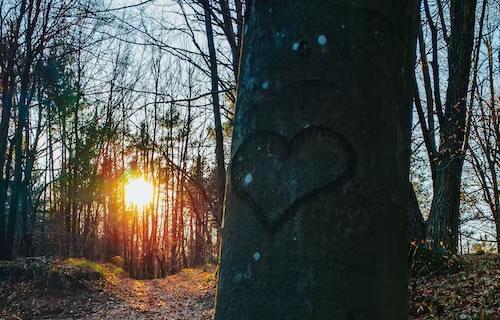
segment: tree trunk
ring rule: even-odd
[[[500,253],[500,213],[498,209],[495,211],[494,216],[496,231],[496,238],[497,248],[497,252]]]
[[[420,241],[425,239],[425,222],[421,213],[416,195],[413,187],[410,181],[409,186],[409,192],[408,215],[408,241]]]
[[[223,239],[215,319],[371,319],[398,320],[407,318],[407,230],[409,136],[415,45],[415,27],[416,3],[412,1],[309,1],[252,1],[244,44],[230,169],[222,234]]]
[[[435,192],[431,207],[431,214],[427,222],[426,236],[434,249],[445,248],[455,251],[458,247],[459,218],[460,196],[461,175],[463,160],[457,158],[450,161],[441,163],[437,165],[436,177],[434,183]]]
[[[19,10],[15,23],[12,27],[10,37],[10,41],[2,41],[2,46],[7,45],[1,58],[7,60],[1,64],[3,71],[2,84],[3,89],[2,96],[2,116],[0,122],[0,244],[0,259],[7,259],[11,258],[12,251],[11,236],[13,237],[13,233],[9,231],[12,226],[13,221],[7,221],[7,208],[6,206],[9,183],[9,179],[4,179],[4,170],[5,176],[9,176],[8,172],[11,167],[5,166],[6,156],[6,152],[8,144],[8,136],[14,98],[16,81],[16,52],[19,47],[19,35],[22,23],[26,13],[27,0],[21,0]]]
[[[202,0],[204,11],[204,15],[206,31],[207,42],[209,53],[211,84],[212,100],[214,116],[214,127],[216,142],[216,147],[217,181],[217,191],[218,195],[217,208],[217,221],[221,221],[226,179],[226,173],[224,157],[224,149],[223,132],[221,120],[218,83],[219,81],[217,66],[217,62],[211,18],[211,10],[208,0]]]
[[[2,94],[2,116],[0,122],[0,243],[5,243],[7,239],[5,230],[7,222],[6,215],[7,210],[6,205],[9,181],[6,177],[4,179],[4,170],[7,177],[11,166],[4,166],[7,159],[8,137],[8,130],[11,117],[12,103],[11,87],[9,86],[10,80],[7,72],[2,80],[4,90]],[[5,245],[0,245],[0,259],[7,259],[10,255]]]
[[[13,254],[14,238],[16,231],[18,220],[19,206],[19,202],[21,195],[22,187],[23,163],[24,153],[23,147],[24,143],[23,134],[23,130],[27,120],[27,107],[25,104],[26,98],[22,93],[27,91],[20,90],[22,91],[19,107],[18,122],[16,129],[14,138],[15,152],[14,178],[11,190],[12,190],[9,206],[7,227],[6,232],[5,250],[7,255],[6,258],[11,259],[13,258]]]
[[[466,1],[451,1],[451,25],[450,44],[448,48],[448,58],[449,74],[444,115],[441,125],[440,132],[441,141],[435,167],[436,171],[434,178],[434,195],[431,207],[431,213],[427,223],[426,237],[434,248],[445,248],[456,253],[458,245],[459,218],[461,177],[465,151],[463,146],[466,132],[467,94],[471,64],[471,56],[473,47],[476,0],[464,0]]]

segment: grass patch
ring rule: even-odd
[[[85,273],[98,274],[100,278],[104,279],[108,282],[115,285],[119,284],[121,277],[125,276],[125,271],[120,267],[112,263],[108,263],[104,264],[97,262],[91,261],[84,258],[68,258],[62,262],[62,264],[69,266],[78,268]]]
[[[85,271],[88,271],[98,273],[102,276],[104,277],[106,275],[106,271],[104,267],[100,264],[83,258],[68,258],[62,262],[63,264],[79,268]]]
[[[206,282],[206,283],[214,281],[216,278],[215,269],[210,265],[202,267],[194,268],[184,268],[178,273],[172,276],[177,277],[187,280],[199,282]]]

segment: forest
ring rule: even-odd
[[[216,304],[205,318],[226,319],[406,319],[416,291],[408,292],[416,272],[424,281],[478,255],[500,268],[500,2],[493,0],[411,0],[363,1],[333,0],[0,0],[0,318],[7,317],[13,302],[7,296],[13,265],[45,264],[101,267],[117,266],[132,281],[175,278],[202,269],[214,277],[204,282],[203,274],[191,273]],[[499,291],[477,314],[415,319],[500,319]],[[143,314],[130,319],[206,319],[194,315],[172,316]],[[493,290],[500,290],[500,271],[492,271]],[[67,305],[59,319],[72,319]],[[38,320],[36,314],[15,317]],[[135,284],[153,282],[126,282],[136,292]],[[108,319],[105,312],[95,319]]]

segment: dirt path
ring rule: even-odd
[[[101,285],[97,288],[67,292],[61,291],[53,292],[49,291],[31,290],[27,284],[18,284],[11,290],[15,296],[10,297],[10,304],[0,309],[0,319],[108,319],[112,320],[127,319],[203,320],[212,318],[215,286],[215,273],[192,269],[187,269],[177,274],[164,279],[146,280],[135,280],[124,277]]]
[[[196,319],[211,319],[213,305],[214,283],[214,278],[213,273],[202,272],[198,270],[185,270],[178,274],[164,279],[146,280],[142,281],[136,280],[129,281],[126,285],[127,289],[120,293],[121,298],[121,302],[114,305],[111,309],[103,310],[98,313],[93,315],[96,319],[166,319],[173,320]]]

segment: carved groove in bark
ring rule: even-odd
[[[288,141],[284,136],[272,131],[258,131],[247,138],[239,148],[232,161],[232,183],[239,198],[251,207],[256,218],[268,232],[273,233],[279,230],[282,225],[298,212],[301,206],[323,194],[336,191],[352,178],[356,164],[354,151],[351,145],[343,135],[328,128],[317,126],[311,126],[300,131]],[[319,158],[322,162],[314,161]]]

